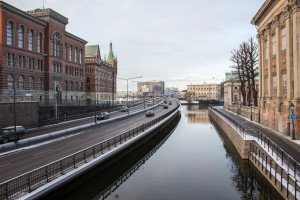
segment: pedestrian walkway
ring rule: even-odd
[[[221,107],[213,107],[213,109],[214,109],[223,115],[228,119],[235,124],[242,127],[247,134],[257,137],[258,133],[260,133],[266,136],[282,149],[296,161],[300,164],[300,141],[298,140],[292,140],[291,137],[270,128],[259,123],[251,121],[248,119],[244,117],[237,115],[234,113],[226,110]]]

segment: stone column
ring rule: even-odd
[[[282,83],[280,70],[281,56],[281,45],[280,45],[282,41],[281,40],[281,29],[279,32],[280,27],[279,18],[279,16],[276,16],[274,22],[276,38],[277,42],[276,45],[276,66],[277,90],[277,98],[281,97],[282,95],[282,89],[281,91]]]
[[[287,78],[287,100],[288,102],[291,98],[291,78],[291,51],[292,53],[291,44],[291,23],[290,12],[288,7],[286,7],[284,12],[286,29],[286,60]]]
[[[293,9],[292,15],[293,29],[293,63],[292,68],[293,66],[292,72],[293,80],[291,81],[294,81],[293,88],[294,86],[294,94],[293,98],[296,99],[300,99],[300,79],[299,81],[300,75],[300,48],[299,50],[300,42],[300,25],[299,27],[300,21],[300,9],[296,7],[298,6],[294,4]]]
[[[264,64],[265,59],[264,50],[265,45],[264,44],[264,36],[262,32],[260,33],[259,33],[257,37],[258,39],[259,58],[259,88],[259,92],[258,97],[260,98],[264,96]]]
[[[272,46],[271,44],[270,37],[271,39],[270,34],[270,28],[268,25],[268,29],[266,31],[267,40],[267,44],[266,44],[268,47],[268,64],[267,69],[268,67],[268,73],[266,75],[268,79],[267,78],[268,84],[268,89],[267,87],[268,92],[268,96],[266,97],[270,98],[271,96],[271,76],[272,78],[271,73],[271,56],[272,58],[271,51]]]

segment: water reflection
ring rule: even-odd
[[[186,122],[191,123],[209,123],[210,121],[208,115],[208,111],[206,107],[204,107],[196,105],[190,105],[185,107],[187,108],[185,113],[186,117],[189,120]]]
[[[281,196],[273,187],[260,173],[248,160],[243,160],[239,155],[236,150],[231,141],[223,131],[219,127],[212,119],[212,123],[216,129],[218,134],[220,138],[223,142],[224,147],[226,151],[226,159],[231,161],[229,166],[232,176],[231,175],[232,184],[240,194],[241,199],[257,199],[280,200],[284,200]]]

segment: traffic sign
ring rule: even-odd
[[[296,119],[296,115],[295,114],[291,114],[290,118],[293,120]]]

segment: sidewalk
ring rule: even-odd
[[[278,131],[272,129],[262,124],[255,122],[251,121],[248,119],[242,116],[237,115],[234,113],[230,111],[224,109],[220,107],[213,107],[216,109],[239,124],[243,124],[246,128],[246,130],[245,130],[248,134],[257,136],[257,132],[263,133],[266,136],[275,143],[299,163],[300,163],[300,140],[293,140],[292,141],[291,136],[288,136]]]

